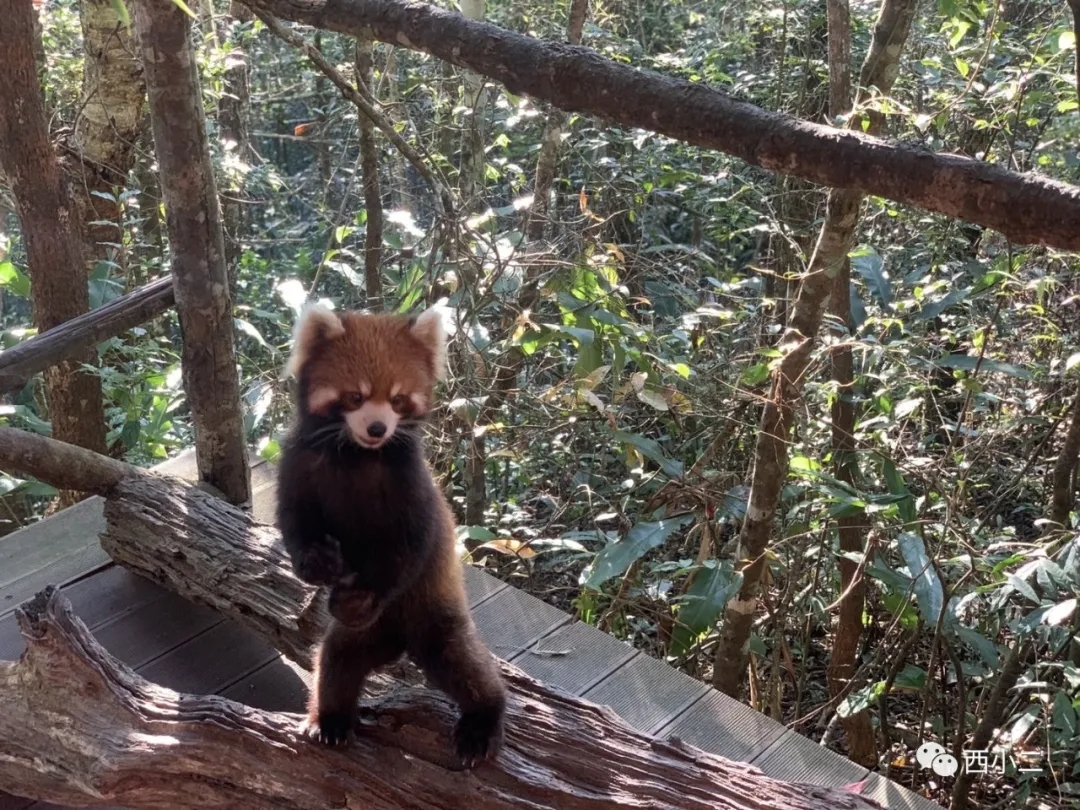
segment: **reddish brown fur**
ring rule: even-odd
[[[331,587],[330,604],[334,618],[317,656],[316,684],[311,697],[308,728],[315,737],[332,744],[344,740],[352,729],[357,698],[370,671],[408,653],[435,684],[459,704],[462,714],[454,733],[457,751],[468,766],[497,753],[503,736],[506,691],[496,664],[477,636],[468,610],[460,563],[455,553],[454,519],[424,460],[415,406],[408,408],[393,439],[374,450],[345,438],[344,396],[313,411],[307,398],[322,387],[341,392],[356,391],[366,382],[370,401],[388,401],[395,385],[429,403],[442,358],[441,333],[432,320],[348,314],[339,319],[323,311],[299,326],[294,367],[299,375],[299,419],[285,446],[279,470],[279,524],[296,573],[306,581]]]

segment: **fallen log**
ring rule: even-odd
[[[457,711],[440,693],[408,686],[364,705],[359,741],[346,752],[327,750],[298,736],[299,716],[258,711],[218,697],[180,695],[142,680],[100,648],[57,593],[49,592],[23,607],[19,619],[28,647],[19,663],[0,664],[0,789],[38,799],[77,805],[121,805],[132,808],[456,808],[467,805],[474,810],[553,807],[580,810],[626,806],[684,810],[770,808],[789,810],[866,810],[879,805],[851,792],[775,781],[749,765],[733,762],[675,741],[661,742],[633,730],[609,710],[538,683],[513,666],[501,664],[511,692],[507,748],[498,761],[468,773],[456,769],[449,737]],[[310,650],[327,618],[321,593],[294,578],[276,530],[203,490],[160,474],[143,471],[56,441],[9,428],[0,428],[0,469],[43,478],[77,468],[74,480],[106,497],[103,547],[120,563],[261,633],[289,658],[310,669]]]
[[[0,353],[0,394],[5,394],[22,387],[34,375],[94,345],[147,322],[169,310],[175,303],[172,278],[168,276],[150,283],[97,308],[54,327]]]
[[[989,163],[816,124],[766,110],[696,82],[692,82],[617,63],[588,48],[534,39],[416,0],[244,0],[252,8],[288,20],[359,37],[369,37],[431,55],[502,83],[511,93],[529,95],[565,111],[588,114],[617,124],[654,132],[697,146],[715,149],[774,172],[794,176],[829,187],[856,190],[995,229],[1016,242],[1080,251],[1080,188],[1033,174],[1019,174]]]
[[[220,697],[184,695],[148,682],[112,657],[93,638],[57,590],[50,588],[16,611],[28,647],[18,662],[0,662],[0,785],[48,801],[89,806],[115,804],[133,808],[208,808],[258,810],[357,808],[376,810],[427,810],[467,806],[473,809],[558,807],[563,810],[598,810],[621,806],[679,810],[864,810],[878,805],[845,791],[779,782],[744,764],[731,762],[675,742],[656,741],[629,728],[609,710],[546,688],[511,666],[505,671],[513,689],[506,747],[499,761],[469,773],[452,764],[448,736],[456,711],[440,694],[428,690],[406,689],[362,706],[363,731],[348,751],[325,748],[297,734],[298,716],[253,709]]]

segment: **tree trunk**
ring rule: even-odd
[[[835,189],[829,195],[825,220],[806,274],[801,283],[790,326],[781,345],[787,351],[773,375],[771,395],[765,405],[755,451],[750,498],[740,536],[738,557],[745,565],[742,589],[726,606],[720,642],[715,653],[713,679],[715,687],[731,696],[740,696],[745,681],[750,633],[759,602],[767,548],[782,487],[788,472],[788,443],[796,405],[802,394],[803,381],[823,315],[824,307],[850,252],[863,195],[856,191]],[[899,61],[917,6],[917,0],[884,0],[860,78],[859,104],[874,87],[887,97],[895,80]],[[883,122],[878,116],[871,116],[871,129],[879,131]]]
[[[551,198],[563,128],[566,124],[567,114],[559,110],[554,110],[548,115],[542,137],[534,184],[534,199],[525,233],[530,241],[542,240],[549,215]],[[572,0],[570,9],[566,40],[572,45],[581,45],[583,28],[588,9],[588,0]]]
[[[377,810],[450,810],[466,803],[475,810],[552,807],[568,810],[599,810],[620,806],[675,810],[870,810],[880,805],[842,790],[771,780],[751,766],[725,760],[678,742],[657,742],[630,728],[608,710],[564,693],[555,693],[508,664],[503,667],[514,696],[508,714],[508,746],[500,760],[465,777],[448,763],[448,732],[455,714],[443,696],[427,690],[402,688],[364,706],[365,729],[359,743],[344,750],[319,745],[299,735],[295,716],[250,708],[218,696],[181,695],[148,682],[106,652],[72,612],[70,603],[51,586],[16,611],[28,648],[18,662],[0,664],[0,777],[5,785],[33,798],[68,804],[121,804],[134,810],[193,808],[280,810],[343,807]]]
[[[832,379],[837,384],[832,411],[832,448],[835,474],[839,480],[854,485],[860,477],[854,435],[856,415],[852,400],[854,380],[854,355],[849,341],[851,324],[850,261],[845,257],[837,274],[829,301],[829,308],[835,324],[833,337],[840,343],[831,350]],[[857,668],[857,657],[862,636],[866,586],[861,576],[856,580],[858,565],[842,556],[839,561],[841,595],[833,646],[827,677],[831,699],[837,703],[855,687],[851,682]],[[850,10],[847,0],[828,0],[829,85],[829,115],[833,122],[851,111],[850,50]],[[841,719],[846,738],[848,756],[854,761],[869,768],[877,765],[877,747],[870,712],[864,711]],[[864,511],[860,509],[857,514],[837,519],[838,546],[841,552],[863,552],[869,527]]]
[[[375,132],[375,123],[368,115],[359,115],[361,167],[366,216],[365,243],[365,288],[368,308],[379,312],[384,308],[381,273],[383,220],[382,194],[379,173],[379,156]],[[356,43],[356,68],[358,88],[374,98],[373,81],[373,67],[374,41],[369,37],[360,37]]]
[[[459,165],[459,188],[463,209],[468,212],[482,210],[483,205],[482,197],[485,185],[485,171],[488,93],[484,76],[472,71],[466,71],[463,76],[463,106],[466,111],[466,120],[462,130]],[[485,17],[485,0],[460,0],[461,13],[467,20],[483,22]]]
[[[1067,529],[1069,525],[1069,517],[1073,508],[1076,489],[1078,463],[1080,463],[1080,388],[1078,386],[1071,409],[1071,420],[1063,443],[1052,472],[1052,498],[1049,519],[1056,524],[1055,528]]]
[[[235,43],[237,30],[255,18],[250,9],[236,0],[230,0],[226,24],[234,30],[223,38],[228,42],[234,42],[227,59],[223,79],[223,93],[218,105],[218,122],[222,139],[240,164],[249,164],[253,158],[248,122],[250,110],[249,68],[245,51]],[[246,230],[245,205],[242,183],[235,174],[230,179],[222,206],[225,258],[231,294],[235,294],[237,271]]]
[[[181,359],[185,389],[193,418],[200,479],[214,486],[235,504],[250,498],[250,475],[246,456],[233,337],[233,314],[225,264],[221,217],[210,159],[195,56],[190,39],[188,17],[173,3],[137,0],[134,15],[145,73],[168,232],[172,249],[172,271],[182,339]]]
[[[33,50],[35,17],[31,0],[0,0],[0,53],[4,53],[4,64],[0,72],[0,165],[8,178],[17,204],[31,281],[35,325],[44,332],[88,311],[89,291],[79,231],[78,211],[71,204],[71,193],[50,142],[43,96]],[[81,364],[97,364],[96,352],[93,348],[74,355],[45,372],[50,419],[55,438],[105,453],[106,433],[100,378],[81,370]],[[72,497],[62,493],[62,503],[71,503]]]
[[[607,709],[543,686],[507,663],[502,665],[511,692],[507,745],[501,758],[463,777],[452,762],[449,735],[455,712],[441,693],[406,687],[375,701],[364,701],[364,730],[358,743],[342,752],[309,742],[297,735],[298,717],[248,708],[216,696],[179,695],[146,682],[99,647],[62,597],[51,589],[20,608],[18,619],[29,647],[18,663],[0,663],[0,785],[23,796],[68,804],[122,805],[131,808],[294,808],[349,807],[448,810],[467,804],[474,809],[557,807],[563,810],[600,810],[622,805],[670,810],[869,810],[879,805],[847,791],[775,781],[749,765],[732,762],[675,741],[661,742],[631,729]],[[66,486],[79,485],[106,495],[105,549],[123,564],[256,630],[296,663],[311,667],[310,651],[327,618],[320,592],[293,577],[276,529],[255,523],[245,512],[186,483],[17,430],[0,427],[0,465]]]
[[[528,95],[567,111],[587,113],[628,128],[640,127],[694,145],[715,149],[775,172],[796,176],[825,186],[874,195],[996,229],[1015,242],[1080,250],[1080,189],[1031,174],[1023,175],[977,160],[899,145],[852,131],[843,131],[766,111],[705,86],[616,63],[588,49],[532,39],[428,5],[398,0],[323,0],[317,4],[292,0],[250,0],[251,4],[283,18],[357,36],[367,34],[385,42],[422,51],[503,83],[512,93]]]
[[[80,0],[84,56],[83,82],[78,116],[70,144],[74,159],[71,167],[81,219],[84,257],[91,266],[110,260],[123,265],[120,247],[123,241],[122,205],[118,193],[126,188],[136,155],[135,149],[141,127],[145,96],[145,86],[131,31],[118,18],[113,0]]]

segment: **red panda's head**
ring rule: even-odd
[[[335,312],[318,304],[304,310],[295,328],[293,351],[285,371],[298,379],[300,413],[329,418],[341,417],[350,439],[362,447],[374,450],[391,441],[400,425],[422,418],[431,407],[435,382],[443,376],[446,364],[446,338],[439,310],[432,308],[417,316]]]

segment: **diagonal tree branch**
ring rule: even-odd
[[[298,34],[288,29],[269,12],[255,8],[255,13],[271,32],[281,39],[304,53],[315,66],[320,71],[340,90],[343,96],[356,106],[361,115],[365,116],[378,127],[425,180],[442,205],[444,215],[452,217],[454,209],[449,190],[435,174],[424,159],[397,131],[393,126],[375,107],[375,99],[368,94],[366,88],[359,88],[350,83],[325,57],[321,51]]]
[[[879,196],[998,230],[1016,243],[1045,245],[1080,251],[1080,188],[1035,175],[1023,175],[965,157],[935,153],[762,110],[706,86],[621,65],[584,47],[535,40],[413,0],[249,0],[250,5],[285,19],[303,22],[328,30],[366,36],[430,54],[503,83],[512,93],[529,95],[566,111],[584,113],[625,126],[646,129],[698,146],[719,150],[771,171],[795,176],[826,186]]]

